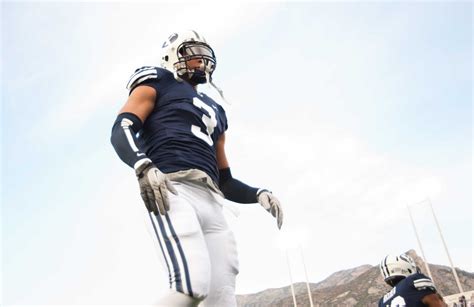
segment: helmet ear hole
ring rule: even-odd
[[[163,59],[166,61],[170,60],[169,59],[169,57],[167,54],[166,57],[165,55]]]

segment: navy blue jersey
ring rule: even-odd
[[[410,307],[427,306],[421,302],[424,296],[435,293],[437,293],[433,283],[430,278],[420,273],[416,273],[407,277],[401,281],[389,292],[383,297],[379,301],[379,307],[394,306],[408,306]]]
[[[195,168],[204,171],[217,183],[218,179],[218,170],[216,156],[216,143],[219,137],[227,128],[227,120],[224,109],[212,99],[204,94],[198,92],[187,82],[177,82],[172,73],[164,69],[156,67],[144,67],[137,70],[130,80],[128,87],[131,91],[139,85],[145,85],[154,88],[157,92],[157,96],[153,110],[144,123],[142,130],[138,134],[139,146],[162,172],[167,173]]]

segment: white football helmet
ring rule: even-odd
[[[380,270],[385,282],[392,286],[400,280],[418,272],[418,269],[413,259],[409,256],[405,254],[403,254],[396,256],[392,255],[388,255],[381,261],[380,266]]]
[[[188,30],[172,34],[164,43],[162,49],[161,66],[174,74],[176,80],[181,81],[184,79],[188,80],[195,84],[200,84],[212,81],[212,74],[216,67],[216,58],[213,50],[207,43],[204,37],[200,35],[195,30]],[[198,69],[190,69],[186,64],[186,62],[193,59],[202,59],[201,67]]]

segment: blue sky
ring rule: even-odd
[[[472,4],[467,2],[312,2],[293,3],[276,2],[223,5],[201,3],[192,5],[161,3],[82,3],[2,2],[2,254],[3,304],[150,304],[166,289],[166,280],[143,222],[144,213],[133,172],[117,158],[109,142],[110,129],[117,112],[127,98],[126,81],[135,68],[144,65],[158,65],[161,42],[176,29],[193,28],[205,35],[217,54],[218,66],[213,78],[233,104],[225,106],[229,119],[227,150],[234,176],[248,183],[272,189],[286,207],[283,234],[304,246],[310,280],[316,283],[335,271],[363,264],[375,264],[386,254],[418,249],[405,206],[429,198],[434,205],[455,265],[473,272],[472,231]],[[238,218],[226,212],[238,240],[241,271],[236,292],[247,293],[289,284],[284,255],[279,246],[280,236],[271,217],[256,205],[228,205],[241,211]],[[429,262],[448,264],[426,205],[412,207]],[[296,249],[289,249],[296,281],[304,278]]]

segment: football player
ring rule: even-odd
[[[431,279],[425,275],[421,274],[414,261],[411,257],[405,254],[402,254],[397,256],[387,255],[380,264],[380,270],[385,282],[393,288],[379,300],[379,307],[396,306],[407,306],[411,307],[422,306],[438,307],[442,306],[446,306],[442,298],[438,293]]]
[[[201,302],[206,306],[236,306],[235,293],[235,281],[238,270],[237,250],[234,237],[225,220],[222,210],[223,198],[239,203],[259,203],[276,218],[278,229],[282,225],[283,213],[278,199],[268,190],[249,186],[233,178],[225,151],[225,132],[228,126],[225,112],[221,105],[206,95],[197,91],[197,85],[209,82],[212,86],[212,75],[216,67],[216,58],[213,50],[204,37],[193,30],[172,34],[162,46],[161,67],[148,66],[137,69],[128,82],[129,98],[119,113],[112,129],[111,142],[120,159],[135,170],[141,193],[165,267],[169,273],[170,291],[159,301],[158,306],[196,306]]]

